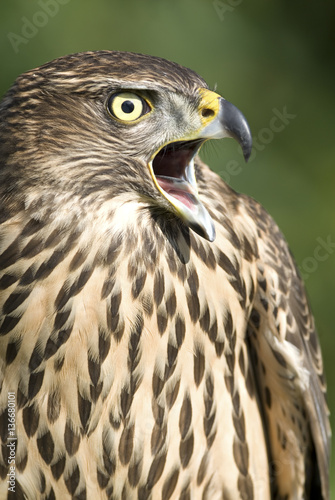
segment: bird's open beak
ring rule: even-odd
[[[201,236],[210,241],[215,241],[215,229],[213,221],[208,212],[200,200],[197,187],[194,165],[194,158],[205,140],[232,137],[240,143],[246,162],[251,154],[252,140],[250,130],[243,114],[232,104],[214,92],[206,89],[200,89],[201,99],[198,109],[201,125],[199,129],[187,137],[183,137],[176,141],[168,143],[155,153],[149,164],[151,174],[157,188],[170,203],[177,214],[188,226]]]

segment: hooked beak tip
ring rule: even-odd
[[[238,108],[228,101],[227,102],[224,98],[220,98],[220,117],[219,117],[221,124],[230,137],[234,138],[240,145],[246,162],[247,162],[250,157],[252,149],[252,139],[251,132],[246,119],[243,114]]]

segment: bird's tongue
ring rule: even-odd
[[[172,177],[164,176],[156,176],[157,181],[161,188],[169,195],[177,199],[182,203],[189,209],[194,211],[196,207],[199,203],[195,193],[194,189],[191,184],[184,180]]]

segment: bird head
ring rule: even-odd
[[[20,76],[3,100],[0,108],[1,114],[2,157],[6,166],[0,173],[2,184],[15,191],[25,197],[27,207],[38,189],[40,205],[46,197],[50,208],[50,197],[61,203],[69,197],[83,203],[92,202],[101,203],[119,196],[124,200],[124,196],[139,198],[150,206],[174,214],[201,236],[211,241],[215,238],[214,224],[201,198],[197,184],[197,174],[194,160],[202,145],[206,140],[232,137],[238,141],[247,160],[251,151],[251,134],[244,116],[236,107],[208,88],[207,84],[195,72],[160,58],[131,53],[100,51],[65,56]]]

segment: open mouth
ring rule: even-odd
[[[171,142],[158,151],[149,164],[150,173],[157,188],[161,194],[170,204],[174,212],[192,229],[201,236],[210,241],[215,240],[215,231],[214,224],[208,212],[202,203],[198,193],[194,165],[194,158],[205,139]]]
[[[190,141],[181,141],[170,143],[165,146],[157,153],[152,162],[152,168],[157,184],[164,193],[167,198],[171,197],[177,200],[189,209],[192,210],[196,207],[197,203],[196,197],[197,193],[196,181],[194,171],[193,159],[204,140],[192,140]]]

